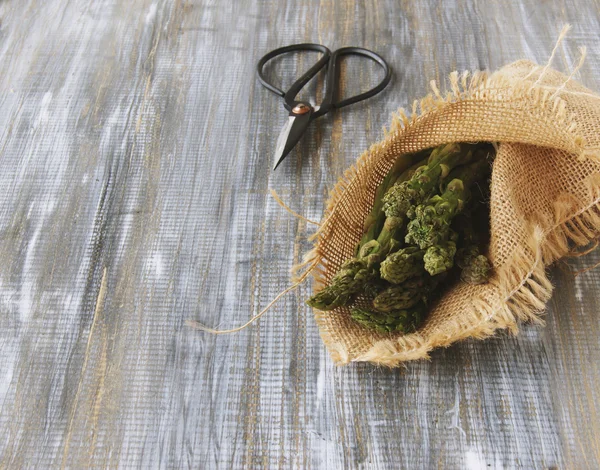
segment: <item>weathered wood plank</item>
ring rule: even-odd
[[[301,259],[312,228],[286,214],[268,195],[271,187],[306,217],[319,220],[327,194],[341,173],[368,145],[380,139],[392,111],[427,92],[429,79],[442,80],[452,69],[495,68],[522,57],[545,61],[563,22],[576,25],[557,58],[558,68],[572,68],[577,59],[576,45],[587,45],[590,57],[579,75],[584,84],[599,90],[598,8],[588,2],[424,2],[293,2],[147,0],[82,2],[0,1],[0,467],[105,467],[460,468],[525,467],[597,468],[600,464],[600,318],[598,309],[600,274],[593,270],[574,279],[556,268],[552,273],[557,290],[549,306],[546,328],[524,326],[519,336],[464,343],[433,353],[431,361],[409,364],[406,370],[389,371],[361,365],[335,369],[327,356],[310,312],[303,302],[311,290],[307,284],[285,298],[256,326],[226,338],[200,334],[183,325],[188,317],[225,327],[242,323],[289,284],[289,267]],[[280,101],[258,86],[253,70],[260,55],[283,44],[316,41],[333,48],[355,44],[381,52],[394,68],[394,79],[385,94],[319,120],[276,173],[270,171],[276,137],[285,118]],[[344,70],[347,93],[375,79],[375,68],[363,69],[350,60]],[[285,83],[310,64],[311,57],[302,55],[275,68]],[[572,262],[573,270],[594,264],[600,257],[597,252]],[[322,95],[322,80],[311,85],[310,92]]]

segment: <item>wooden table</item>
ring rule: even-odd
[[[500,1],[327,2],[135,0],[76,1],[4,0],[0,10],[0,468],[98,467],[169,468],[596,468],[600,467],[600,271],[590,271],[575,278],[558,267],[551,272],[556,291],[548,306],[546,328],[524,325],[518,337],[500,336],[484,342],[467,341],[433,353],[431,361],[410,363],[405,370],[385,370],[362,364],[337,369],[329,359],[305,300],[312,290],[309,283],[284,298],[259,324],[234,335],[217,337],[190,329],[184,320],[194,319],[225,328],[242,324],[289,284],[289,270],[308,248],[312,227],[283,211],[268,194],[272,188],[298,212],[314,220],[321,217],[325,198],[339,176],[371,143],[378,141],[394,110],[427,93],[430,78],[442,81],[454,69],[496,68],[522,57],[545,63],[564,22],[575,24],[569,40],[559,48],[554,65],[561,70],[572,69],[578,59],[577,45],[588,46],[588,59],[578,78],[592,89],[600,89],[600,3],[589,1]],[[318,120],[277,172],[270,171],[277,135],[286,118],[279,100],[258,85],[254,70],[258,57],[277,46],[312,41],[330,46],[359,45],[380,52],[395,69],[391,86],[380,96]],[[343,74],[348,94],[377,79],[377,69],[348,59]],[[287,84],[316,57],[308,54],[278,63],[273,72]],[[573,271],[595,264],[600,257],[596,252],[569,262]],[[308,92],[323,95],[322,76]]]

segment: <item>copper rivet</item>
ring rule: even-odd
[[[310,109],[310,107],[302,103],[300,103],[293,108],[292,111],[295,114],[299,114],[299,115],[307,113]]]

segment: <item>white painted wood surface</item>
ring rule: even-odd
[[[312,229],[283,211],[267,193],[272,187],[297,211],[318,221],[328,191],[347,166],[370,144],[378,140],[393,111],[425,93],[430,79],[441,80],[454,69],[495,68],[522,57],[545,62],[563,22],[575,24],[569,40],[559,51],[555,65],[562,70],[575,66],[578,45],[588,46],[588,59],[578,78],[587,86],[600,90],[600,4],[591,1],[429,2],[290,1],[72,0],[0,0],[0,467],[5,468],[534,468],[600,468],[600,273],[593,270],[574,279],[559,268],[552,272],[557,289],[548,309],[546,328],[524,326],[518,338],[503,336],[483,342],[468,341],[434,353],[430,362],[410,363],[406,369],[390,371],[365,365],[335,368],[329,360],[308,307],[302,302],[311,292],[308,284],[286,297],[258,325],[235,335],[216,337],[188,329],[183,322],[190,318],[225,327],[241,324],[289,284],[289,268],[301,259]],[[279,100],[258,85],[253,72],[257,59],[273,47],[311,40],[333,48],[355,44],[380,52],[394,68],[394,80],[384,94],[319,120],[276,173],[270,171],[277,134],[286,119]],[[348,93],[375,79],[374,69],[349,59],[344,75]],[[277,65],[285,84],[315,56],[302,56]],[[597,252],[570,262],[573,270],[594,264],[600,257]],[[310,91],[322,93],[322,81]]]

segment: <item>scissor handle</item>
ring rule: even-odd
[[[361,101],[377,94],[385,88],[391,79],[391,69],[383,58],[377,54],[367,49],[356,47],[347,47],[341,48],[332,53],[327,47],[318,44],[306,43],[278,48],[268,53],[259,60],[257,67],[258,78],[262,85],[272,92],[284,98],[285,102],[285,107],[289,112],[297,103],[295,99],[301,90],[324,66],[328,65],[326,81],[326,93],[323,101],[313,114],[313,118],[323,115],[335,108],[340,108]],[[383,68],[385,75],[381,82],[373,88],[367,91],[340,101],[335,101],[339,88],[340,60],[343,55],[357,55],[366,57],[376,62]],[[263,66],[270,60],[277,56],[294,51],[314,51],[323,53],[323,55],[307,72],[294,82],[287,92],[268,82],[264,76]]]
[[[282,47],[271,51],[260,59],[257,66],[257,72],[260,83],[270,91],[284,98],[286,109],[291,110],[295,104],[295,98],[300,91],[329,61],[331,57],[331,52],[327,47],[317,44],[306,43]],[[277,56],[294,51],[312,51],[321,52],[323,55],[312,67],[297,80],[292,85],[289,90],[285,92],[267,81],[264,75],[263,69],[265,64],[270,60]]]
[[[377,94],[385,88],[391,79],[391,69],[383,58],[377,54],[367,49],[356,47],[344,47],[333,52],[328,69],[327,76],[327,88],[325,97],[319,108],[314,114],[315,118],[327,113],[331,108],[341,108],[354,103],[364,100]],[[383,69],[385,75],[379,84],[367,91],[359,94],[336,102],[335,98],[338,92],[340,77],[340,58],[345,55],[357,55],[366,57],[378,63]]]

